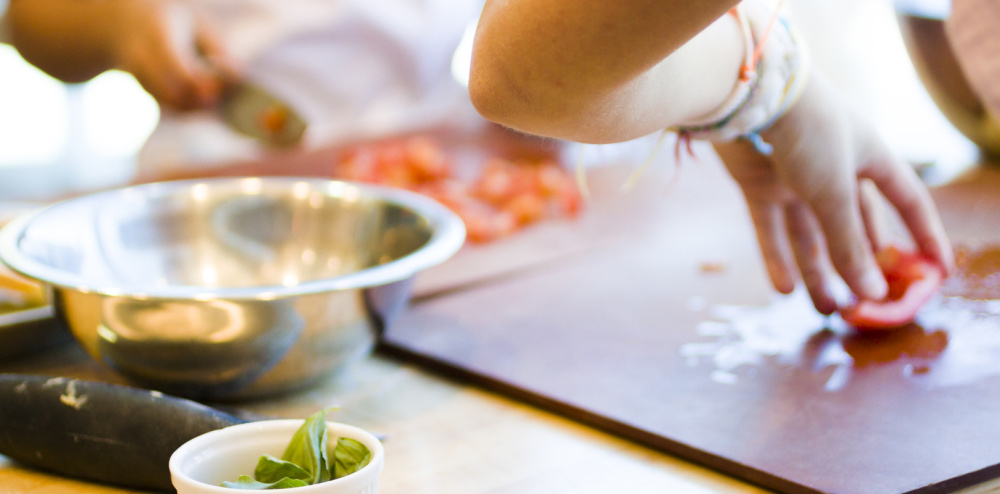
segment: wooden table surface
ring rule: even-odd
[[[381,493],[392,494],[550,493],[555,492],[578,493],[643,492],[739,493],[764,491],[672,457],[642,448],[552,415],[456,381],[452,381],[378,353],[343,374],[302,393],[260,402],[239,404],[239,409],[271,417],[301,418],[324,406],[338,404],[342,408],[333,418],[386,436],[386,466],[381,479]],[[72,480],[29,469],[0,456],[0,494],[125,493],[130,491]],[[113,381],[117,378],[72,345],[0,364],[0,371],[51,374]]]

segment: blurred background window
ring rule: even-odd
[[[109,71],[85,83],[68,85],[54,79],[24,61],[13,47],[7,44],[0,44],[0,200],[43,200],[82,191],[113,186],[128,182],[134,174],[136,154],[154,128],[159,117],[158,106],[130,75],[117,71]],[[0,17],[5,10],[9,0],[0,0]]]

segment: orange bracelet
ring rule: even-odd
[[[694,139],[724,142],[742,138],[751,141],[763,154],[771,154],[770,146],[760,138],[760,133],[771,125],[793,105],[804,88],[809,66],[805,47],[786,19],[780,15],[780,1],[778,9],[772,10],[757,0],[746,0],[730,11],[740,24],[746,44],[746,55],[736,87],[719,108],[706,117],[679,125],[673,129],[679,133],[678,148]]]

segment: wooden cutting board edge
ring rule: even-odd
[[[786,494],[823,494],[820,490],[773,475],[722,456],[703,451],[632,425],[603,416],[598,413],[555,399],[503,380],[453,363],[412,350],[384,338],[376,347],[376,351],[382,356],[417,366],[442,378],[477,387],[576,422],[611,435],[660,452],[670,454],[725,475],[730,475],[763,488]],[[949,493],[981,485],[1000,478],[1000,463],[941,482],[920,487],[900,494],[926,494]],[[984,486],[984,490],[977,489],[972,492],[993,492]]]
[[[721,456],[712,454],[628,424],[544,395],[494,377],[465,368],[447,361],[414,351],[384,339],[377,344],[376,352],[385,357],[416,365],[441,377],[478,387],[557,415],[654,450],[671,454],[726,475],[732,475],[764,488],[790,494],[814,494],[822,492],[747,466]]]

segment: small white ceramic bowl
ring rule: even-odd
[[[294,433],[303,424],[303,420],[274,420],[254,422],[232,426],[196,437],[178,448],[170,458],[169,467],[173,484],[179,494],[234,494],[242,491],[219,486],[224,481],[234,481],[241,475],[252,475],[261,454],[269,454],[280,458]],[[330,457],[336,442],[336,438],[345,437],[357,440],[366,446],[373,455],[370,463],[358,471],[345,477],[309,486],[282,490],[286,492],[300,494],[377,494],[379,477],[384,465],[384,450],[378,439],[360,428],[328,421]]]

